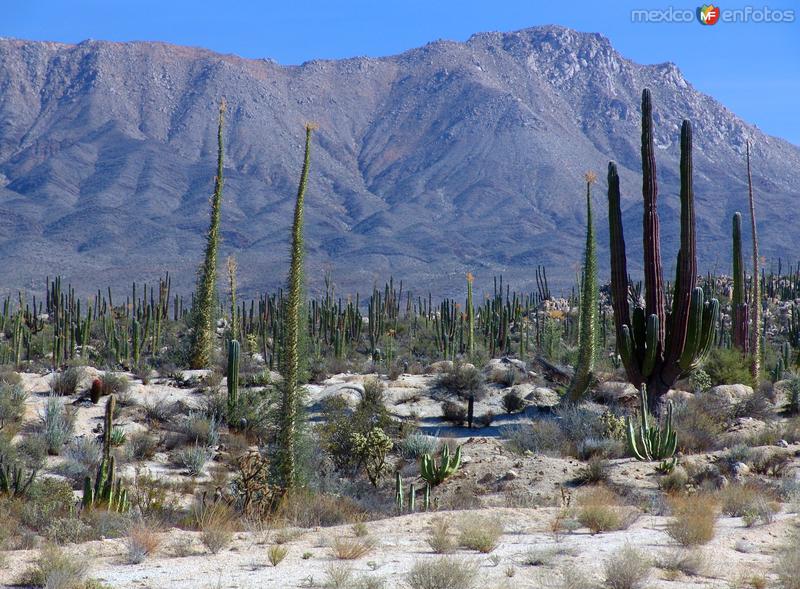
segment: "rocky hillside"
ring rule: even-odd
[[[481,289],[499,272],[519,287],[532,285],[536,264],[546,264],[553,282],[572,283],[580,258],[584,216],[582,174],[588,168],[600,172],[596,191],[602,268],[607,268],[603,177],[609,158],[620,162],[630,251],[640,247],[639,96],[643,86],[653,89],[666,266],[672,265],[677,235],[678,137],[681,118],[695,122],[695,163],[701,269],[728,269],[730,214],[745,207],[744,143],[752,137],[763,252],[767,257],[787,256],[800,231],[787,210],[800,196],[800,149],[747,124],[710,97],[695,91],[673,64],[639,65],[621,57],[604,37],[557,27],[539,27],[511,33],[481,33],[464,42],[438,41],[393,57],[317,61],[291,66],[157,43],[84,42],[77,45],[0,39],[0,282],[3,288],[40,287],[45,275],[60,273],[87,292],[107,283],[118,287],[171,270],[178,290],[190,288],[201,255],[214,170],[216,105],[223,95],[229,103],[225,197],[223,215],[224,254],[237,253],[243,290],[279,287],[287,270],[289,222],[301,159],[303,121],[318,122],[307,211],[309,282],[315,289],[329,268],[341,290],[365,289],[393,274],[414,287],[440,294],[462,293],[464,272],[472,270]]]

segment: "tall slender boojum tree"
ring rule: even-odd
[[[568,401],[573,402],[580,400],[590,386],[593,375],[597,343],[598,287],[597,276],[596,249],[592,218],[591,199],[591,186],[596,180],[596,174],[590,171],[585,174],[587,221],[583,271],[581,279],[579,346],[579,353],[574,375],[567,394]]]
[[[283,380],[280,410],[278,471],[280,485],[285,492],[289,490],[297,483],[296,460],[296,443],[299,389],[300,357],[299,343],[303,309],[303,255],[304,251],[303,236],[304,201],[310,162],[310,149],[312,133],[315,127],[308,123],[305,128],[305,141],[304,160],[297,193],[292,229],[291,256],[286,314],[285,340],[283,346]]]
[[[207,237],[204,261],[198,271],[198,283],[192,311],[192,331],[190,351],[190,366],[194,369],[204,368],[209,365],[212,353],[213,337],[214,308],[216,291],[217,256],[223,184],[223,167],[224,157],[223,142],[224,116],[226,109],[226,103],[224,99],[220,102],[217,137],[218,143],[217,171],[214,190],[211,200],[210,221]]]
[[[750,333],[751,373],[755,383],[760,381],[762,345],[761,336],[761,298],[759,266],[759,252],[751,169],[750,144],[748,140],[746,148],[748,190],[749,207],[751,226],[753,265],[751,303],[752,307],[750,315],[751,325]]]

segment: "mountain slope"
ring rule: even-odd
[[[746,206],[744,148],[746,137],[754,141],[753,162],[764,256],[788,256],[800,230],[785,212],[800,195],[800,149],[748,125],[713,99],[694,90],[673,64],[641,66],[619,56],[604,37],[557,27],[539,27],[511,33],[479,33],[464,43],[438,41],[393,57],[308,62],[294,67],[158,43],[85,42],[75,45],[0,39],[0,286],[11,289],[40,285],[45,275],[61,274],[87,292],[107,283],[122,288],[134,279],[151,279],[170,269],[177,290],[189,290],[201,256],[214,170],[216,105],[223,95],[228,101],[222,257],[235,252],[244,291],[281,286],[287,270],[289,225],[302,154],[302,123],[317,122],[307,206],[308,280],[314,290],[328,268],[342,291],[365,290],[392,274],[415,289],[460,295],[468,269],[485,285],[500,272],[517,287],[532,287],[536,264],[545,264],[554,283],[569,285],[579,265],[583,230],[582,174],[594,168],[601,179],[595,189],[601,272],[607,271],[604,176],[608,159],[620,163],[629,255],[635,272],[640,264],[641,206],[639,95],[645,85],[653,90],[665,264],[670,271],[677,242],[678,145],[680,120],[690,118],[695,126],[695,180],[701,268],[729,268],[730,215]]]

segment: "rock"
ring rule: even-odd
[[[750,473],[750,469],[748,465],[741,462],[736,462],[732,467],[732,473],[735,480],[740,481],[747,475]]]
[[[362,384],[358,383],[341,383],[329,386],[323,389],[319,396],[320,400],[337,397],[342,398],[350,408],[355,409],[364,394],[364,388]]]
[[[491,473],[487,473],[484,475],[479,479],[478,478],[478,483],[483,485],[487,485],[493,482],[496,478]]]
[[[733,384],[731,385],[719,385],[711,388],[702,394],[705,399],[718,406],[722,409],[735,405],[747,399],[753,395],[753,391],[752,387],[741,384]]]
[[[776,446],[783,448],[788,448],[789,444],[785,439],[781,439],[776,442]]]
[[[674,404],[678,405],[686,403],[694,397],[693,393],[683,390],[670,389],[665,395],[665,400],[672,400]]]
[[[519,478],[519,473],[512,469],[508,471],[501,478],[501,480],[506,481],[511,481],[516,479]]]
[[[503,357],[504,358],[490,360],[484,368],[483,372],[487,380],[491,382],[507,382],[509,377],[509,371],[513,375],[515,380],[524,380],[527,376],[528,372],[525,362],[518,359]]]
[[[755,544],[746,540],[742,539],[736,542],[735,547],[735,551],[746,554],[751,554],[757,552],[757,548]]]
[[[535,387],[534,390],[523,398],[533,406],[540,408],[549,408],[558,405],[560,401],[559,395],[551,389],[547,387]]]
[[[638,391],[635,386],[627,382],[622,382],[608,381],[600,384],[593,393],[597,400],[601,400],[608,403],[613,403],[638,397]]]

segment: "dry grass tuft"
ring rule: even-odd
[[[442,554],[449,554],[455,551],[456,547],[456,543],[452,533],[450,522],[443,518],[437,518],[432,520],[426,540],[428,544],[435,553]]]
[[[356,538],[338,537],[331,542],[331,549],[333,554],[337,559],[344,560],[355,560],[369,553],[376,545],[376,539],[369,537]]]
[[[160,544],[160,538],[157,530],[146,523],[143,522],[135,524],[130,528],[127,539],[127,559],[129,564],[138,564],[142,562],[156,551]]]
[[[459,545],[465,548],[478,551],[482,553],[487,553],[491,552],[498,546],[500,537],[504,534],[503,524],[496,518],[469,515],[462,519],[459,525]]]
[[[427,559],[415,562],[407,576],[407,582],[411,589],[473,589],[478,582],[478,567],[472,562],[452,557],[440,557],[432,560]]]
[[[197,509],[196,515],[198,526],[201,531],[201,540],[208,550],[214,554],[218,553],[230,544],[235,528],[235,519],[233,514],[229,508],[222,504],[217,504],[213,505],[201,507]]]
[[[649,558],[638,550],[630,546],[626,546],[614,552],[605,564],[605,585],[611,589],[639,589],[644,587],[650,572],[651,566]]]
[[[585,526],[594,534],[601,532],[625,529],[631,525],[635,518],[635,513],[629,508],[621,504],[619,497],[607,487],[599,486],[586,490],[580,497],[580,504],[577,514],[577,518],[581,525]]]
[[[268,560],[273,567],[276,567],[286,556],[288,552],[288,548],[285,546],[275,544],[270,546],[267,551]]]

